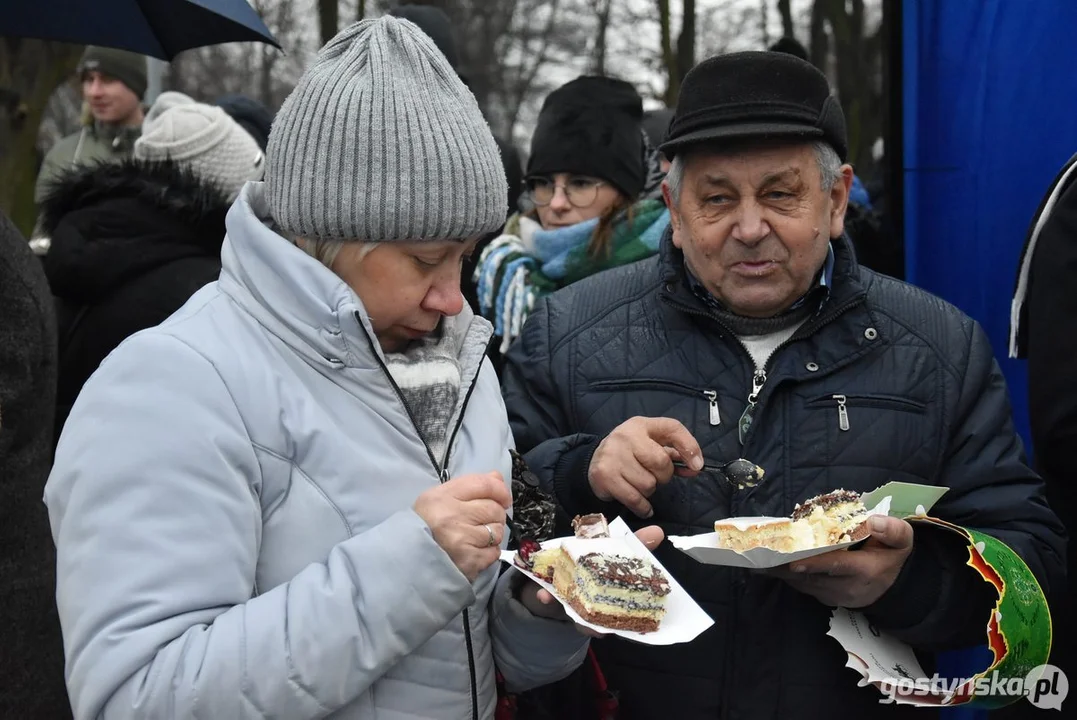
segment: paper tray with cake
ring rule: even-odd
[[[676,548],[705,564],[761,569],[776,567],[800,559],[851,547],[865,540],[869,534],[868,521],[873,514],[925,514],[947,488],[898,482],[892,482],[863,495],[840,489],[799,502],[790,517],[737,517],[716,521],[714,532],[691,536],[672,536],[668,539]]]
[[[613,634],[645,644],[668,645],[691,641],[713,624],[712,620],[658,562],[619,517],[607,525],[603,516],[593,515],[575,523],[576,536],[547,540],[537,547],[522,546],[519,552],[503,550],[501,559],[529,577],[554,595],[573,621],[599,632]]]

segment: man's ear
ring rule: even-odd
[[[840,167],[840,174],[830,190],[830,238],[840,237],[844,231],[844,219],[847,209],[854,171],[851,165],[845,164]]]
[[[663,180],[661,187],[664,200],[670,212],[670,222],[672,229],[672,241],[676,248],[682,248],[681,235],[682,221],[677,204],[674,202],[668,181]]]

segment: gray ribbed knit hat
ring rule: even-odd
[[[476,101],[431,39],[411,22],[386,15],[376,20],[364,20],[345,29],[325,46],[284,103],[274,121],[267,149],[265,189],[270,214],[283,231],[301,237],[329,240],[394,241],[465,239],[499,229],[505,221],[507,185],[498,147]]]

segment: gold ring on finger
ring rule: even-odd
[[[496,537],[494,532],[488,524],[484,524],[483,526],[486,530],[489,536],[488,543],[488,547],[494,547],[497,543]]]

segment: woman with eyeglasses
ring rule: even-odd
[[[530,211],[510,217],[503,234],[484,249],[474,275],[480,312],[494,324],[502,354],[519,334],[529,312],[540,297],[597,272],[644,259],[656,253],[660,239],[669,222],[669,215],[657,191],[662,178],[656,154],[642,129],[642,99],[629,83],[609,78],[583,75],[551,93],[544,103],[532,141],[525,181]]]

